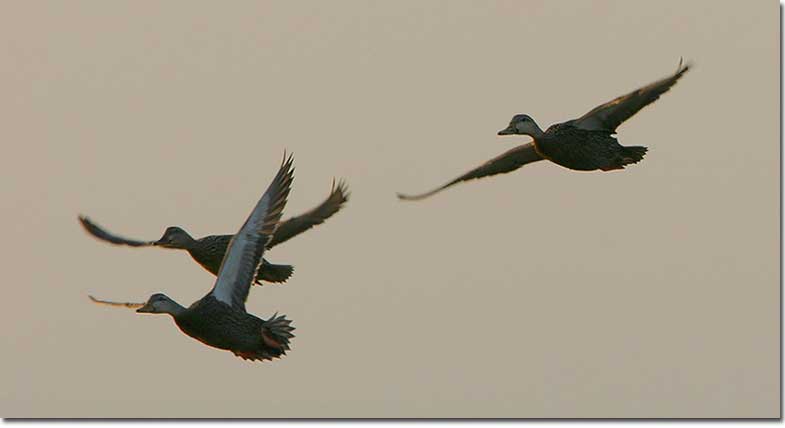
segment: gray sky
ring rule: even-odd
[[[0,56],[5,180],[0,180],[5,218],[4,272],[2,416],[119,417],[777,417],[779,376],[778,200],[778,11],[776,2],[515,1],[277,2],[170,2],[141,6],[135,2],[16,2],[0,16]],[[86,295],[140,302],[159,290],[187,305],[205,295],[215,279],[181,252],[114,247],[90,239],[75,218],[81,212],[115,232],[155,240],[169,224],[182,226],[197,236],[236,232],[274,174],[284,149],[295,152],[296,178],[285,214],[298,214],[324,199],[334,176],[347,179],[353,196],[346,209],[322,226],[266,254],[272,262],[295,264],[296,272],[286,285],[252,289],[247,310],[264,318],[280,310],[297,326],[292,352],[282,360],[254,365],[189,339],[167,318],[92,305]],[[399,203],[395,191],[425,191],[528,139],[495,135],[515,113],[530,113],[543,127],[581,115],[596,105],[673,72],[681,55],[696,65],[673,90],[618,129],[621,144],[649,146],[645,160],[621,172],[579,174],[542,161],[511,174],[458,186],[421,203]]]

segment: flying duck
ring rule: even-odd
[[[212,235],[197,239],[192,238],[190,234],[180,227],[173,226],[166,229],[162,237],[156,241],[145,241],[129,239],[112,234],[101,227],[85,216],[79,216],[80,223],[88,233],[99,239],[113,244],[130,246],[134,247],[155,246],[163,248],[186,250],[197,263],[216,276],[232,235]],[[342,181],[337,184],[334,180],[330,194],[320,205],[309,211],[298,216],[292,217],[280,223],[266,248],[270,249],[315,226],[320,224],[339,211],[348,200],[349,195],[346,184]],[[292,265],[273,264],[264,259],[262,266],[258,273],[255,283],[261,285],[261,281],[276,283],[283,283],[290,277],[294,269]]]
[[[515,115],[506,128],[498,132],[497,135],[528,135],[534,140],[510,150],[436,189],[418,195],[397,194],[401,200],[421,200],[460,182],[513,171],[527,164],[545,159],[572,170],[587,171],[599,170],[608,171],[623,169],[627,165],[639,162],[648,150],[644,146],[621,146],[615,137],[617,127],[644,107],[655,101],[666,92],[692,67],[680,61],[676,72],[672,75],[612,100],[593,109],[580,118],[553,125],[543,131],[530,116],[523,114]]]
[[[245,304],[250,288],[260,268],[263,253],[274,233],[284,208],[293,178],[292,156],[285,157],[279,171],[239,231],[229,242],[225,258],[221,264],[216,281],[211,291],[201,299],[186,308],[162,293],[153,294],[145,303],[122,303],[91,298],[96,303],[136,308],[136,313],[169,314],[183,333],[209,346],[230,351],[243,359],[255,361],[269,360],[283,356],[290,349],[289,340],[293,337],[291,321],[276,314],[266,321],[246,312]]]

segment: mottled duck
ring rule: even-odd
[[[529,115],[521,114],[515,115],[510,122],[508,127],[498,132],[498,135],[529,135],[533,141],[512,149],[443,185],[431,191],[416,195],[398,194],[401,200],[421,200],[451,186],[461,182],[513,171],[527,164],[546,159],[554,163],[573,170],[586,171],[600,170],[607,171],[622,169],[627,165],[639,162],[647,151],[647,147],[637,146],[627,147],[619,144],[615,136],[617,127],[644,107],[655,101],[672,87],[690,68],[689,64],[684,64],[680,61],[677,71],[672,75],[598,106],[579,118],[551,126],[544,132]]]
[[[157,246],[163,248],[186,250],[197,263],[216,276],[232,235],[211,235],[196,239],[192,238],[190,234],[180,227],[168,227],[161,238],[156,241],[144,241],[125,238],[111,233],[102,228],[85,216],[79,216],[79,220],[86,231],[98,239],[114,244],[136,247],[149,246]],[[346,184],[342,181],[336,185],[334,180],[330,195],[320,205],[309,211],[298,216],[292,217],[280,223],[267,246],[268,250],[315,226],[320,224],[339,211],[348,200],[349,195]],[[258,273],[255,283],[261,285],[263,281],[274,283],[283,283],[290,277],[294,269],[291,265],[274,264],[263,259],[263,264]]]

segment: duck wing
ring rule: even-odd
[[[478,167],[431,191],[415,195],[410,195],[397,193],[398,199],[411,201],[424,199],[445,189],[453,185],[461,182],[513,171],[527,164],[544,159],[535,149],[534,143],[528,143],[512,149],[484,163]]]
[[[634,115],[644,107],[655,101],[672,87],[690,68],[691,64],[685,64],[680,60],[676,73],[666,78],[662,79],[594,108],[583,116],[573,121],[571,125],[588,130],[601,130],[608,131],[613,133],[619,125]]]
[[[89,299],[95,303],[105,305],[117,307],[124,307],[134,309],[144,306],[144,303],[121,302],[102,300],[96,298],[91,295],[88,295]]]
[[[292,157],[285,157],[277,174],[237,234],[231,239],[219,270],[216,282],[210,293],[215,298],[237,309],[245,310],[244,303],[261,264],[264,250],[275,231],[286,203],[293,177]]]
[[[349,193],[345,182],[339,180],[337,187],[334,179],[330,195],[319,205],[313,209],[298,216],[292,217],[280,223],[266,249],[270,249],[315,226],[321,224],[333,215],[339,211],[348,200]]]
[[[115,235],[107,231],[93,222],[86,216],[80,215],[79,220],[84,229],[90,234],[96,238],[117,245],[124,245],[133,247],[152,246],[155,241],[144,241],[134,240]]]

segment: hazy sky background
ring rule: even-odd
[[[779,411],[778,160],[778,7],[776,2],[634,1],[417,1],[245,2],[11,2],[0,16],[0,74],[4,228],[3,355],[2,416],[164,417],[776,417]],[[265,318],[277,310],[293,318],[297,336],[289,356],[271,363],[250,363],[186,337],[169,318],[92,305],[86,295],[138,302],[161,290],[186,306],[205,295],[215,279],[181,252],[113,247],[86,236],[75,219],[82,212],[114,232],[141,239],[158,239],[167,225],[180,225],[196,236],[236,232],[274,174],[284,149],[295,152],[296,176],[285,217],[309,209],[326,197],[333,177],[345,177],[353,194],[347,207],[327,223],[266,254],[270,261],[295,264],[296,272],[286,285],[252,289],[247,310]],[[621,143],[650,147],[644,162],[614,173],[576,173],[542,161],[511,174],[458,186],[421,203],[398,202],[395,191],[425,191],[528,139],[495,135],[515,113],[530,113],[543,127],[581,115],[596,105],[674,72],[680,55],[696,64],[672,91],[618,129]]]

